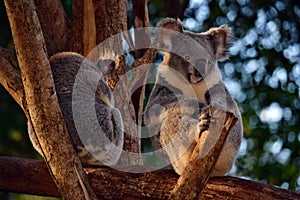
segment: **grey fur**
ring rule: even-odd
[[[123,124],[121,114],[114,106],[114,101],[112,93],[102,77],[102,72],[91,62],[78,54],[69,52],[55,54],[50,59],[51,68],[60,107],[70,135],[73,143],[84,165],[111,165],[116,164],[122,151],[123,143]],[[29,123],[29,135],[36,150],[42,155],[41,151],[36,138],[32,131],[31,125]],[[80,96],[72,96],[76,76],[81,91]],[[82,118],[83,124],[76,124],[76,120],[81,120],[73,118],[75,112],[79,112],[80,118]],[[87,73],[78,75],[80,68],[85,70]],[[96,112],[96,120],[93,119],[91,112]],[[88,104],[93,105],[91,108],[88,108]],[[93,83],[96,90],[93,92]],[[77,135],[80,130],[82,135]]]
[[[194,33],[183,31],[181,22],[168,18],[159,23],[158,28],[168,28],[178,32],[159,31],[157,36],[160,48],[168,47],[173,53],[165,49],[161,50],[165,53],[164,60],[158,68],[158,72],[156,82],[147,104],[144,115],[145,124],[149,127],[153,145],[155,151],[164,164],[171,163],[175,171],[180,175],[188,163],[192,152],[202,132],[208,128],[210,124],[210,117],[208,114],[208,106],[213,105],[233,113],[239,119],[231,130],[212,174],[213,175],[225,175],[231,168],[240,145],[242,136],[242,120],[237,105],[226,89],[221,77],[216,60],[228,57],[226,49],[231,40],[231,29],[227,26],[222,26],[218,28],[212,29],[204,33]],[[190,63],[197,63],[197,60],[204,60],[206,69],[200,69],[199,67]],[[181,38],[186,37],[192,38],[196,46]],[[184,58],[174,53],[174,51],[182,55],[188,55]],[[207,141],[213,146],[215,141]],[[218,133],[214,133],[216,140],[218,137]],[[195,76],[199,79],[194,80]]]

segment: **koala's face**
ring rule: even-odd
[[[192,60],[190,55],[188,55],[184,57],[181,56],[173,53],[166,53],[164,60],[164,64],[169,66],[171,67],[177,72],[187,81],[190,83],[194,83],[195,84],[200,82],[205,79],[205,78],[213,68],[215,64],[214,59],[209,56],[207,52],[205,52],[206,58],[202,53],[199,57],[194,56]]]
[[[227,52],[227,48],[231,43],[231,29],[227,26],[221,26],[217,28],[210,29],[209,31],[202,33],[194,33],[186,31],[183,31],[181,22],[168,18],[158,23],[158,28],[164,28],[159,30],[159,40],[160,46],[163,50],[164,54],[164,59],[163,64],[171,67],[179,73],[184,79],[190,83],[196,84],[202,81],[216,66],[217,60],[228,58]]]

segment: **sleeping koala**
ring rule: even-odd
[[[227,48],[231,41],[231,28],[225,25],[215,28],[203,33],[194,33],[183,30],[181,22],[168,18],[161,21],[157,27],[159,30],[157,36],[159,47],[164,55],[163,62],[159,65],[155,84],[150,96],[145,110],[144,117],[145,123],[149,128],[154,149],[159,158],[166,164],[171,163],[175,171],[179,174],[183,173],[184,168],[188,165],[190,157],[200,136],[203,131],[208,129],[213,123],[208,113],[208,107],[212,105],[229,112],[233,113],[238,120],[235,125],[231,129],[215,167],[212,173],[213,176],[224,175],[230,170],[234,161],[240,145],[242,136],[242,120],[237,105],[226,89],[221,77],[220,72],[218,68],[217,61],[228,57],[227,52]],[[214,133],[217,139],[219,133]]]
[[[103,69],[108,63],[98,63],[98,65],[106,65],[98,67],[93,63],[79,54],[70,52],[63,52],[52,56],[49,60],[59,104],[73,144],[84,166],[85,165],[113,165],[117,163],[122,152],[124,131],[122,118],[119,110],[114,107],[114,99],[111,91],[103,79]],[[40,147],[30,124],[28,124],[28,129],[29,135],[35,149],[43,156]]]

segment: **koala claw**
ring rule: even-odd
[[[212,120],[211,115],[210,116],[209,112],[203,112],[199,117],[199,122],[197,126],[198,126],[197,129],[198,134],[199,132],[199,137],[201,134],[201,133],[208,129]]]

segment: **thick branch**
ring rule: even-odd
[[[97,58],[107,59],[111,59],[115,61],[115,68],[106,80],[109,86],[113,90],[115,101],[115,105],[120,111],[123,119],[125,132],[124,141],[124,153],[121,157],[119,164],[128,166],[141,164],[142,160],[140,152],[140,136],[138,135],[135,120],[135,115],[131,99],[131,95],[128,87],[126,69],[126,63],[122,46],[122,36],[120,33],[123,31],[127,31],[127,13],[126,8],[127,0],[93,0],[95,8],[96,29],[97,33],[96,39],[98,46],[98,54]]]
[[[199,139],[195,148],[191,156],[190,163],[185,169],[179,179],[170,196],[170,199],[174,199],[178,200],[183,199],[191,200],[197,198],[203,192],[210,175],[213,169],[220,154],[230,129],[235,123],[237,119],[231,113],[227,113],[215,107],[210,107],[209,109],[210,115],[214,121],[208,130],[204,131]],[[205,153],[206,149],[212,139],[211,137],[215,137],[219,135],[219,137],[216,143],[209,152]],[[217,134],[221,131],[220,135]]]
[[[11,64],[11,63],[6,60],[6,59],[0,55],[0,83],[9,93],[13,98],[19,105],[24,111],[27,108],[24,108],[23,103],[25,99],[23,85],[22,80],[20,75]]]
[[[95,15],[95,11],[93,3],[93,0],[84,0],[84,5],[83,12],[84,10],[83,28],[84,32],[83,30],[83,55],[85,56],[89,54],[96,46],[96,34]]]
[[[76,52],[82,55],[83,55],[84,51],[83,44],[83,39],[84,25],[83,27],[84,21],[84,12],[82,12],[82,8],[84,7],[84,0],[75,0],[77,1],[72,1],[72,9],[73,17],[71,25],[71,50],[72,52]]]
[[[69,50],[69,28],[68,20],[61,2],[60,0],[34,0],[36,7],[37,14],[40,22],[48,53],[50,57],[56,53],[65,51]]]
[[[133,0],[132,2],[133,8],[134,28],[135,28],[134,32],[135,32],[134,36],[135,38],[135,47],[136,53],[135,58],[140,58],[143,56],[147,49],[146,48],[150,47],[151,42],[150,39],[150,31],[146,28],[149,27],[149,19],[147,1],[143,0]]]
[[[51,173],[61,194],[64,199],[85,199],[87,195],[92,199],[97,199],[90,186],[82,168],[81,163],[74,149],[59,107],[46,51],[44,48],[45,44],[33,1],[27,0],[20,1],[10,0],[5,0],[5,5],[10,23],[16,51],[18,56],[18,62],[21,70],[27,106],[25,113],[33,127],[44,157],[48,165],[50,173]],[[86,188],[88,192],[85,192]]]
[[[93,0],[76,0],[78,1],[73,1],[72,7],[73,15],[73,19],[71,29],[71,50],[86,56],[96,47],[96,35],[95,12],[95,7],[93,3]]]
[[[160,170],[142,174],[133,174],[122,172],[107,168],[102,168],[98,169],[87,169],[89,179],[99,199],[154,199],[158,200],[163,199],[167,199],[170,192],[176,183],[178,177],[173,171],[167,170]],[[40,161],[4,157],[0,157],[0,190],[5,191],[31,194],[49,196],[60,196],[44,162]],[[293,200],[299,198],[300,193],[264,184],[258,182],[231,177],[211,177],[208,182],[200,199],[278,199]]]

